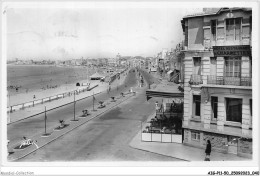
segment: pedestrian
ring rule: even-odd
[[[160,108],[158,102],[159,101],[156,101],[155,106],[157,112],[159,112]]]
[[[205,152],[206,154],[205,161],[210,161],[211,145],[211,144],[210,140],[207,140],[207,143]]]

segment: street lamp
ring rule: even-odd
[[[51,133],[47,133],[46,130],[47,114],[46,116],[46,105],[45,107],[45,114],[44,118],[45,124],[45,131],[43,135],[41,136],[43,137],[47,137],[51,135]]]
[[[75,108],[76,104],[75,97],[75,91],[77,90],[74,90],[74,119],[70,120],[75,122],[79,120],[77,119],[75,119]]]

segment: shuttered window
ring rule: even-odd
[[[193,74],[196,75],[201,75],[201,58],[199,57],[194,57],[193,59],[194,63]]]

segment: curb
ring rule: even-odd
[[[186,160],[184,159],[171,156],[167,155],[154,152],[148,150],[142,149],[129,145],[131,148],[136,149],[138,150],[147,152],[159,155],[172,158],[177,159],[188,162],[192,162],[190,160]]]

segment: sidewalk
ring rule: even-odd
[[[42,104],[38,104],[34,106],[28,107],[22,110],[23,109],[11,112],[13,113],[8,113],[7,116],[9,116],[10,120],[10,123],[26,118],[44,111],[45,105],[47,110],[63,105],[74,101],[74,97],[72,94],[71,96],[62,98],[61,99],[53,100],[49,102],[46,102]],[[76,100],[89,96],[93,95],[94,92],[96,94],[106,90],[108,85],[109,84],[103,83],[103,84],[99,84],[99,85],[100,86],[96,87],[90,91],[86,91],[78,94],[78,95],[74,96],[76,97]]]
[[[137,135],[133,138],[129,145],[133,148],[146,151],[176,158],[177,158],[184,161],[204,161],[205,157],[205,150],[203,149],[188,146],[183,144],[175,143],[171,143],[151,142],[141,141],[141,131],[139,131]],[[210,156],[211,161],[250,161],[250,159],[242,157],[232,154],[226,154],[218,152],[212,151],[211,154],[211,158]],[[147,119],[148,122],[152,117],[154,117],[155,113],[152,113]],[[146,125],[143,125],[143,129],[142,130],[144,129]]]

